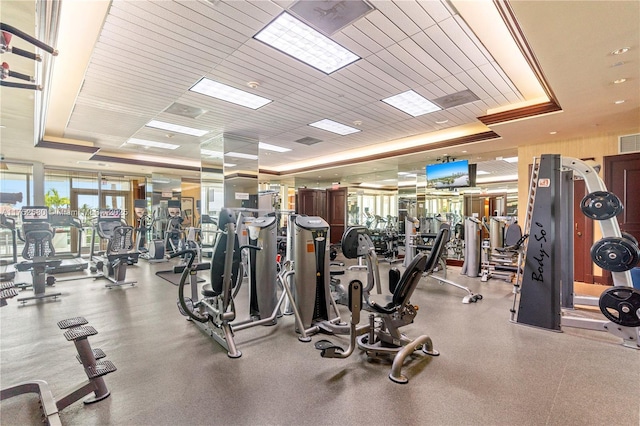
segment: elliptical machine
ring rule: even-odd
[[[135,251],[139,253],[139,258],[145,259],[150,263],[156,263],[169,261],[165,257],[165,253],[163,241],[151,238],[154,229],[155,219],[148,215],[146,207],[146,200],[138,199],[134,201],[134,212],[137,219],[137,226],[135,229],[136,236],[135,243]]]
[[[53,236],[53,230],[48,222],[49,216],[49,211],[47,207],[41,206],[26,206],[21,208],[23,238],[25,243],[22,255],[28,261],[16,263],[16,270],[21,271],[31,271],[34,296],[18,298],[17,300],[23,303],[29,300],[37,300],[50,297],[56,298],[62,293],[45,293],[46,286],[55,284],[55,278],[52,276],[47,277],[47,269],[61,264],[61,260],[55,260],[49,259],[55,256],[55,250],[52,242]]]
[[[276,272],[276,250],[275,217],[263,217],[255,219],[247,225],[250,245],[240,245],[236,229],[236,216],[231,209],[222,209],[219,220],[220,233],[216,241],[211,264],[195,262],[198,252],[193,249],[188,249],[172,254],[171,257],[184,256],[187,265],[174,267],[174,272],[182,272],[178,293],[178,308],[181,314],[186,316],[225,349],[229,358],[238,358],[243,354],[237,349],[233,332],[260,325],[274,325],[277,321],[281,306],[287,296],[292,300],[291,290]],[[236,322],[236,307],[234,298],[239,290],[244,274],[240,252],[245,249],[249,250],[250,316],[247,320]],[[199,270],[211,270],[211,282],[203,286],[201,294],[199,294],[196,275]],[[191,298],[184,296],[187,280],[191,286]],[[279,298],[276,298],[277,282],[282,284],[283,290]]]
[[[164,248],[167,253],[172,254],[179,252],[185,249],[185,240],[186,240],[182,226],[184,219],[181,214],[180,200],[168,200],[167,209],[168,215],[164,238]]]
[[[108,288],[125,285],[130,285],[134,286],[137,281],[126,281],[127,264],[137,263],[138,257],[138,253],[133,250],[134,246],[133,241],[133,227],[126,225],[121,218],[121,210],[117,209],[100,209],[99,214],[96,220],[94,231],[91,244],[91,258],[95,263],[95,267],[91,268],[92,272],[102,269],[102,273],[94,278],[106,278],[111,282],[105,285]],[[102,239],[107,241],[107,247],[105,252],[100,255],[94,254],[95,240],[96,234]]]

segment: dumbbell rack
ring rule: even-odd
[[[593,168],[582,160],[551,154],[535,159],[525,221],[525,231],[529,236],[514,290],[514,303],[511,312],[511,320],[517,323],[561,332],[562,327],[574,327],[606,331],[622,339],[624,346],[640,350],[640,327],[623,325],[603,320],[579,317],[572,314],[570,310],[576,304],[599,305],[598,298],[578,297],[573,293],[573,231],[571,226],[573,214],[573,173],[582,177],[589,192],[606,191],[606,187]],[[598,221],[603,237],[621,238],[622,234],[615,216]],[[630,271],[611,271],[615,288],[629,288],[632,292]],[[625,302],[618,305],[624,307],[630,303]]]
[[[0,401],[19,395],[27,393],[35,393],[39,395],[45,423],[51,425],[60,425],[59,412],[70,405],[87,395],[94,393],[94,395],[84,400],[85,405],[103,400],[110,395],[103,376],[117,370],[112,361],[102,360],[106,355],[101,349],[92,349],[87,337],[98,334],[96,330],[90,326],[84,317],[75,317],[57,322],[59,329],[65,330],[64,337],[69,341],[73,341],[78,353],[76,357],[83,367],[88,380],[65,392],[63,396],[56,399],[51,392],[46,381],[38,380],[24,382],[0,391]]]

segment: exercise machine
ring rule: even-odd
[[[634,239],[622,233],[616,217],[624,208],[618,197],[608,191],[593,166],[584,161],[555,154],[546,154],[534,159],[532,171],[524,233],[529,235],[519,269],[522,270],[514,286],[514,298],[510,321],[520,324],[561,332],[563,327],[575,327],[608,332],[621,339],[623,346],[640,350],[640,291],[632,287],[630,270],[638,264],[640,252]],[[573,286],[573,268],[565,265],[573,261],[573,179],[574,173],[582,178],[589,193],[580,203],[582,212],[598,222],[603,238],[593,244],[591,251],[592,260],[603,269],[611,271],[614,286],[604,290],[598,298],[574,295]],[[575,315],[576,304],[598,306],[606,320]]]
[[[164,238],[164,248],[166,253],[171,254],[181,251],[186,248],[185,244],[186,240],[182,224],[184,220],[181,214],[180,200],[168,200],[167,215],[168,213]]]
[[[10,260],[4,259],[0,262],[0,281],[9,281],[14,279],[16,273],[14,264],[17,264],[17,233],[15,223],[15,219],[4,214],[0,214],[0,228],[9,231],[10,235],[11,245],[7,250],[11,250],[11,256]]]
[[[146,204],[146,200],[140,199],[134,201],[134,212],[136,216],[136,226],[135,231],[136,235],[135,242],[135,251],[139,253],[139,257],[151,263],[156,263],[169,261],[165,257],[165,249],[163,240],[154,239],[153,235],[155,219],[148,215]]]
[[[237,217],[231,209],[222,209],[218,222],[221,231],[216,242],[211,263],[196,263],[197,253],[195,249],[188,249],[172,254],[171,257],[184,256],[186,263],[183,268],[178,291],[178,310],[225,349],[229,358],[239,358],[243,353],[237,349],[234,337],[236,331],[260,325],[276,325],[282,304],[287,296],[292,299],[292,294],[288,285],[276,271],[276,250],[275,217],[263,217],[255,219],[248,226],[249,242],[257,244],[240,245],[236,229]],[[249,279],[249,319],[236,322],[236,304],[235,299],[244,275],[241,257],[241,250],[249,250],[249,271],[247,275]],[[212,282],[204,285],[200,294],[196,277],[197,271],[210,270]],[[188,280],[190,285],[191,297],[184,296]],[[279,298],[277,296],[277,283],[281,284],[283,290]],[[296,312],[296,322],[300,321]]]
[[[88,268],[89,262],[85,261],[81,256],[82,251],[83,231],[83,227],[81,221],[77,218],[72,217],[70,214],[49,214],[49,223],[53,229],[54,235],[58,233],[71,233],[72,229],[76,229],[78,241],[76,254],[56,254],[55,258],[62,260],[60,265],[50,269],[47,273],[54,274],[65,273],[82,271]]]
[[[58,292],[46,292],[46,286],[55,284],[55,278],[47,275],[48,269],[60,265],[61,260],[53,259],[55,251],[52,241],[53,237],[53,230],[49,223],[49,211],[47,207],[41,206],[23,206],[20,211],[22,222],[22,237],[25,241],[22,256],[27,261],[16,263],[16,270],[21,272],[31,271],[32,280],[33,296],[16,299],[24,304],[29,300],[38,300],[51,297],[56,298],[62,294]]]
[[[523,235],[520,225],[516,223],[511,223],[504,228],[504,222],[492,216],[490,229],[491,231],[490,238],[482,241],[483,256],[482,260],[481,281],[485,282],[492,278],[501,278],[506,281],[511,283],[516,278],[518,267],[526,239],[528,235]],[[499,237],[495,238],[496,233]]]
[[[108,288],[125,285],[135,285],[136,281],[127,281],[126,276],[127,268],[129,264],[137,263],[138,253],[133,250],[134,246],[133,241],[133,227],[127,225],[121,218],[121,210],[117,209],[100,209],[98,217],[96,219],[94,232],[92,236],[91,251],[91,260],[95,262],[95,266],[92,271],[102,270],[102,273],[94,278],[104,278],[110,281],[106,286]],[[103,240],[107,241],[107,250],[100,255],[94,254],[95,240],[96,233]]]
[[[401,371],[404,362],[409,355],[421,349],[424,354],[437,357],[440,353],[434,349],[431,338],[423,334],[413,340],[400,331],[401,327],[413,323],[419,308],[411,304],[410,299],[422,276],[431,274],[436,266],[440,255],[444,249],[448,233],[448,228],[442,228],[434,241],[433,248],[429,254],[418,253],[412,260],[402,275],[394,268],[389,278],[389,289],[391,296],[383,305],[370,298],[370,290],[375,286],[372,281],[373,275],[369,275],[366,288],[359,279],[351,281],[349,285],[349,306],[351,313],[349,328],[350,344],[346,350],[326,340],[317,341],[315,347],[320,350],[323,358],[347,358],[353,353],[356,347],[363,351],[371,358],[393,358],[389,379],[397,383],[407,383],[408,379]],[[342,239],[343,254],[348,258],[352,258],[365,256],[369,259],[376,253],[366,227],[352,227],[345,232]],[[359,326],[362,307],[369,312],[368,324]]]
[[[61,426],[59,412],[93,392],[93,395],[83,401],[86,405],[102,401],[111,395],[104,380],[104,376],[117,370],[114,364],[110,361],[101,359],[107,356],[100,348],[92,349],[87,337],[98,334],[94,327],[88,326],[87,320],[82,317],[74,317],[56,323],[60,329],[65,330],[64,335],[67,341],[73,341],[78,353],[76,357],[83,367],[88,380],[71,389],[63,395],[55,398],[47,382],[42,380],[36,380],[25,382],[0,390],[0,400],[4,400],[25,394],[32,393],[37,394],[44,417],[44,421],[47,425],[56,426]]]

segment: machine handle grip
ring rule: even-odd
[[[196,250],[190,249],[186,249],[181,251],[173,253],[170,256],[169,254],[169,258],[173,258],[189,254],[193,257],[197,254]]]
[[[242,245],[244,246],[240,246],[240,250],[247,249],[254,250],[258,251],[263,249],[262,248],[257,246],[251,245]]]

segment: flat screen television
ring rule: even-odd
[[[437,189],[445,189],[475,186],[475,165],[469,165],[468,160],[460,160],[458,161],[452,161],[444,163],[431,164],[426,166],[426,171],[427,187]]]

